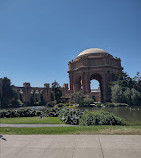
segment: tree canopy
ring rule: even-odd
[[[4,107],[10,105],[12,102],[12,98],[13,100],[16,96],[16,94],[14,90],[14,86],[12,85],[11,84],[10,78],[9,80],[7,77],[3,77],[5,78],[2,78],[2,87],[1,102],[1,107]]]
[[[78,92],[73,93],[70,98],[70,101],[75,104],[80,104],[83,100],[83,92],[82,91],[78,91]]]
[[[58,82],[54,81],[52,84],[51,96],[52,100],[52,101],[56,101],[58,104],[60,101],[60,99],[62,95],[62,91],[60,90],[60,86]]]
[[[112,102],[116,102],[117,104],[117,102],[126,103],[130,105],[137,105],[141,104],[141,77],[139,72],[137,72],[137,75],[133,78],[130,77],[127,73],[123,72],[119,75],[119,76],[117,81],[112,82],[111,90]]]

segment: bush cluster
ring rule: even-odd
[[[66,108],[60,109],[62,108],[52,108],[50,109],[44,109],[43,111],[28,109],[9,110],[5,110],[0,113],[0,117],[2,118],[19,117],[26,117],[41,116],[54,117],[58,117],[65,123],[73,125],[77,125],[79,124],[84,126],[97,125],[123,125],[125,124],[123,120],[120,118],[108,112],[102,111],[88,111],[86,110],[83,112],[77,109]]]
[[[54,117],[58,117],[60,109],[58,108],[53,108],[42,111],[38,110],[34,110],[29,108],[28,109],[24,109],[12,110],[5,110],[1,111],[0,116],[0,118],[4,118],[17,117],[28,117],[39,116],[43,115],[42,116]]]
[[[0,113],[0,117],[2,118],[6,118],[5,117],[7,118],[14,117],[30,117],[42,115],[40,114],[43,112],[39,111],[38,111],[30,109],[20,109],[16,110],[5,110]]]
[[[46,106],[50,107],[54,107],[55,106],[57,102],[55,101],[49,101],[51,102],[47,102],[46,105]]]
[[[83,99],[79,104],[79,106],[83,107],[84,105],[84,107],[93,106],[91,105],[94,101],[92,98],[88,97],[84,98]]]
[[[68,103],[60,103],[55,106],[57,107],[65,107],[74,106],[72,104]]]
[[[85,111],[83,115],[81,116],[80,121],[80,125],[86,126],[95,125],[125,125],[124,121],[120,118],[108,112],[102,111]]]
[[[52,109],[48,109],[44,112],[45,114],[45,116],[50,117],[58,117],[60,112],[60,108],[50,108]]]
[[[70,109],[66,108],[68,109],[63,109],[60,111],[59,118],[64,122],[68,124],[74,125],[78,125],[79,124],[79,120],[82,114],[83,113],[79,110],[74,109]]]
[[[81,91],[77,91],[79,92],[76,92],[72,94],[70,99],[71,103],[76,104],[80,104],[78,105],[84,107],[93,106],[90,104],[94,103],[94,101],[91,97],[87,95],[88,96],[84,96],[83,92]]]

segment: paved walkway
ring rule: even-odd
[[[1,135],[0,144],[0,158],[141,158],[141,135],[3,135],[3,138]]]
[[[0,124],[0,127],[68,127],[73,126],[75,125],[61,124]]]

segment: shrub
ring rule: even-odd
[[[95,125],[125,125],[125,123],[121,118],[117,117],[114,115],[108,112],[102,111],[85,111],[83,115],[81,116],[80,121],[80,125],[86,126]]]
[[[31,109],[21,109],[16,112],[18,112],[20,117],[30,117],[37,116],[36,111]]]
[[[60,112],[59,117],[62,121],[68,124],[74,125],[78,125],[79,124],[79,120],[81,116],[82,112],[81,114],[80,110],[72,109],[62,109]]]
[[[55,101],[49,101],[51,102],[47,102],[46,106],[50,107],[54,107],[54,104],[55,106],[57,102]]]
[[[2,111],[0,117],[2,118],[7,117],[5,118],[16,117],[30,117],[37,116],[37,114],[35,110],[29,109],[19,109],[17,110],[6,110]]]
[[[82,106],[89,106],[95,101],[89,97],[87,97],[82,100],[84,101],[81,101],[79,105]]]
[[[80,104],[83,100],[83,92],[82,91],[78,91],[78,92],[73,93],[70,98],[70,101],[74,104]]]
[[[45,115],[49,117],[58,117],[60,110],[60,108],[50,108],[52,109],[48,109],[45,111]]]
[[[101,103],[95,103],[96,107],[102,107],[104,105]]]
[[[68,103],[60,103],[55,106],[60,108],[61,107],[65,107],[72,106],[72,104]]]
[[[36,101],[36,105],[41,106],[45,105],[45,102],[40,100],[37,102]]]
[[[1,111],[0,116],[1,118],[5,118],[6,116],[6,118],[15,117],[28,117],[39,116],[43,115],[44,116],[54,117],[58,117],[60,109],[58,108],[54,108],[48,109],[43,111],[30,109],[28,108],[29,109],[25,109],[11,110],[5,110]]]
[[[40,116],[44,114],[43,113],[42,111],[36,111],[36,116]]]
[[[23,105],[23,102],[21,100],[17,99],[17,100],[12,101],[12,107],[18,107]]]
[[[0,116],[2,118],[6,118],[4,117],[8,118],[13,117],[18,117],[19,115],[16,110],[3,110],[5,111],[1,111]]]

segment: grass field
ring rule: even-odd
[[[1,128],[0,130],[0,134],[4,134],[25,135],[42,134],[111,134],[109,135],[116,134],[120,134],[125,135],[123,134],[130,135],[140,135],[141,133],[141,126],[106,126],[103,125],[99,126],[85,126],[67,127],[41,127],[35,128],[37,127],[31,128]]]
[[[127,134],[136,134],[140,135],[141,133],[141,122],[135,122],[133,123],[129,123],[129,125],[125,126],[107,126],[103,125],[87,126],[83,126],[65,127],[41,127],[23,128],[12,128],[10,127],[0,128],[0,134],[16,134],[23,135],[42,134]],[[63,124],[63,122],[58,119],[60,118],[56,117],[44,117],[41,119],[38,117],[20,117],[16,118],[1,118],[0,121],[1,124]]]
[[[63,124],[63,122],[57,117],[43,117],[42,119],[38,117],[17,117],[13,118],[1,118],[0,121],[1,124]]]

